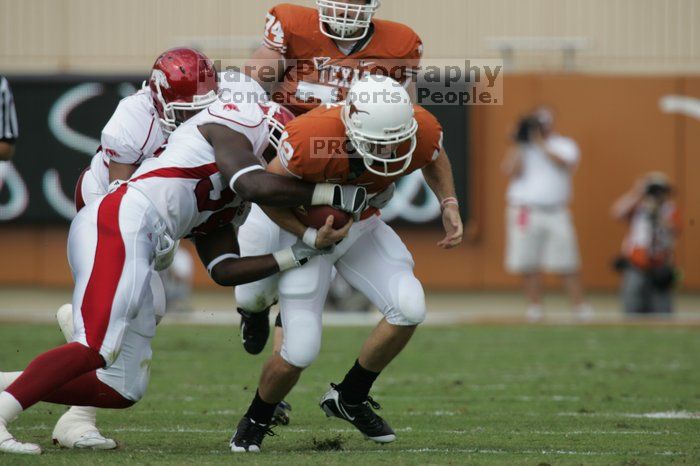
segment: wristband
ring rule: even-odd
[[[304,243],[308,246],[314,248],[316,247],[316,242],[318,234],[318,230],[310,227],[306,229],[302,238],[303,243]]]
[[[274,259],[278,262],[279,271],[281,272],[297,267],[298,263],[294,255],[291,247],[278,251],[273,254]]]
[[[444,210],[448,205],[452,205],[459,206],[459,204],[458,200],[454,197],[450,197],[443,199],[441,202],[441,210]]]
[[[211,276],[212,272],[215,267],[222,262],[228,259],[237,259],[240,257],[236,254],[232,253],[228,253],[219,256],[211,261],[207,266],[207,272],[211,278]]]
[[[333,205],[335,190],[336,185],[332,184],[324,183],[316,184],[313,193],[311,205],[315,206],[318,205]]]

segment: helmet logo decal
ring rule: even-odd
[[[354,102],[351,102],[349,106],[349,115],[348,113],[349,118],[351,118],[356,114],[365,114],[369,115],[370,113],[366,111],[359,110]]]
[[[155,82],[159,87],[166,89],[170,89],[170,85],[167,78],[165,74],[162,70],[158,69],[154,69],[151,76],[151,81]]]

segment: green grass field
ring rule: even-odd
[[[277,436],[266,438],[262,455],[232,455],[227,448],[232,430],[254,393],[258,372],[264,358],[247,356],[239,345],[237,329],[165,326],[155,340],[151,386],[144,400],[128,411],[103,411],[98,418],[103,431],[121,442],[120,450],[109,452],[62,451],[50,444],[51,430],[63,407],[43,403],[34,407],[11,426],[17,438],[39,442],[46,451],[40,459],[0,456],[0,464],[222,464],[226,463],[279,464],[525,464],[536,465],[583,464],[649,465],[666,464],[700,464],[700,333],[682,329],[488,326],[420,329],[409,348],[380,378],[373,393],[398,435],[397,442],[383,447],[366,441],[346,423],[336,419],[327,420],[316,404],[330,381],[338,381],[354,359],[368,328],[326,328],[321,357],[305,374],[289,399],[294,408],[291,426],[276,428]],[[0,328],[0,370],[20,369],[37,353],[62,342],[58,329],[50,326],[4,325]]]

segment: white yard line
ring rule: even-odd
[[[685,411],[670,411],[666,412],[640,413],[584,413],[570,412],[558,413],[559,416],[570,416],[575,417],[579,416],[586,417],[613,417],[638,418],[668,420],[686,420],[691,419],[696,420],[700,419],[700,413],[696,413]]]
[[[104,429],[105,433],[115,432],[120,433],[152,433],[175,434],[230,434],[233,428],[227,429],[207,429],[184,427],[179,426],[172,428],[133,427],[108,428]],[[679,433],[668,431],[509,431],[503,433],[509,435],[552,435],[564,437],[568,435],[651,435],[657,436],[664,435],[679,435]],[[287,433],[347,433],[352,434],[357,433],[356,429],[350,428],[311,429],[288,427],[277,427],[278,431],[282,434]],[[471,430],[415,429],[411,427],[396,428],[395,432],[406,433],[410,432],[461,435],[473,435],[482,434],[483,431],[477,433]],[[42,424],[41,425],[13,428],[17,431],[33,431],[50,430],[49,426]]]
[[[400,449],[390,447],[385,449],[365,450],[344,450],[329,452],[315,452],[317,453],[334,454],[346,456],[348,455],[381,454],[414,453],[425,453],[432,454],[436,453],[453,454],[488,455],[534,455],[557,456],[618,456],[622,455],[635,456],[645,456],[649,454],[644,452],[612,451],[585,451],[563,450],[511,450],[468,448],[440,449],[436,448]],[[288,456],[295,453],[305,453],[307,450],[279,451],[264,449],[263,456]],[[163,454],[172,453],[157,449],[128,449],[132,453]],[[651,453],[655,456],[675,457],[686,456],[685,453],[669,451]],[[207,454],[220,456],[225,455],[234,455],[227,450],[210,450]]]
[[[469,309],[443,309],[428,312],[424,325],[433,326],[450,326],[464,324],[527,324],[524,315],[520,310],[490,311],[485,312]],[[671,326],[680,328],[700,326],[700,312],[696,311],[676,313],[673,317],[659,320],[642,319],[638,320],[630,320],[616,312],[602,312],[596,315],[595,319],[586,325],[600,326],[639,325],[652,325]],[[162,325],[239,326],[239,315],[232,311],[233,303],[231,309],[200,310],[181,314],[175,313],[167,314]],[[380,312],[324,312],[323,325],[329,327],[359,327],[374,326],[381,319]],[[23,323],[55,323],[55,309],[36,309],[0,308],[0,322]],[[543,325],[579,325],[570,313],[558,312],[549,314]]]

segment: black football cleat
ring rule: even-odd
[[[270,334],[269,315],[269,308],[264,311],[258,313],[248,312],[238,308],[237,311],[241,316],[240,329],[241,337],[244,348],[249,354],[256,355],[261,353],[265,347]]]
[[[374,412],[373,409],[381,409],[381,406],[370,397],[365,401],[357,405],[351,405],[344,402],[340,393],[335,384],[331,384],[331,388],[321,399],[320,406],[328,417],[335,417],[346,420],[355,426],[365,437],[378,443],[388,443],[393,442],[396,438],[394,431],[385,420]]]
[[[275,434],[268,425],[259,424],[247,417],[243,417],[237,426],[230,443],[231,452],[242,452],[259,453],[262,442],[266,435],[274,436]]]
[[[283,400],[276,407],[273,416],[273,423],[277,425],[288,425],[290,421],[289,413],[293,410],[290,404]]]

